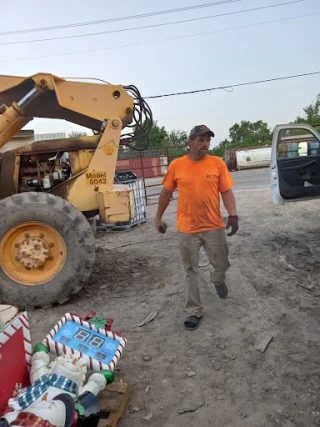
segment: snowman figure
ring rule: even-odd
[[[97,397],[98,393],[104,389],[107,383],[111,383],[114,377],[113,372],[103,370],[98,373],[93,373],[86,383],[87,367],[83,360],[70,354],[57,357],[51,364],[47,347],[39,343],[34,350],[30,374],[31,385],[19,391],[15,397],[9,399],[8,408],[5,415],[0,420],[0,427],[16,426],[35,427],[63,427],[90,426],[94,427],[98,424],[100,413],[99,405]]]

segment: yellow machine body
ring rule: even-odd
[[[65,199],[82,212],[89,214],[99,212],[100,218],[104,223],[112,223],[130,221],[134,215],[134,201],[132,192],[129,187],[113,183],[122,129],[132,122],[134,107],[133,99],[122,86],[118,85],[70,81],[45,73],[40,73],[27,78],[7,76],[0,76],[0,108],[2,113],[0,117],[0,149],[34,117],[56,118],[64,119],[101,133],[97,136],[37,142],[15,150],[7,156],[2,156],[2,168],[6,174],[6,157],[14,163],[11,177],[12,181],[0,194],[0,199],[18,192],[21,179],[21,170],[20,159],[29,155],[37,156],[45,150],[55,152],[62,145],[70,157],[71,176],[46,191]]]

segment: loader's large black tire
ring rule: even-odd
[[[0,302],[15,305],[22,306],[26,308],[47,307],[58,303],[62,304],[81,289],[90,276],[95,259],[95,240],[91,227],[83,214],[69,203],[61,198],[50,194],[30,192],[11,196],[0,201],[0,243],[12,228],[27,222],[38,222],[53,227],[62,236],[67,252],[65,262],[60,272],[48,282],[34,286],[20,284],[8,276],[3,269],[3,257],[0,253]]]

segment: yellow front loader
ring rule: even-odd
[[[114,178],[119,146],[134,147],[135,141],[142,138],[147,141],[152,124],[152,113],[136,87],[66,80],[47,73],[40,73],[30,77],[0,76],[0,149],[34,117],[64,119],[93,130],[93,136],[34,142],[29,145],[3,153],[0,158],[0,302],[27,307],[44,307],[67,301],[71,295],[77,293],[89,278],[95,259],[95,241],[92,229],[87,219],[99,214],[103,223],[128,222],[134,217],[134,195],[128,186],[114,183]]]

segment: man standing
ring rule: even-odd
[[[206,125],[198,125],[191,130],[188,141],[190,148],[189,154],[175,160],[169,165],[168,171],[163,180],[163,188],[160,195],[156,219],[156,227],[159,232],[166,233],[167,224],[161,219],[169,203],[173,193],[177,188],[179,193],[177,213],[177,226],[179,237],[180,257],[185,273],[185,308],[188,314],[184,324],[187,329],[196,329],[203,314],[198,283],[198,274],[199,252],[202,245],[213,269],[211,275],[211,281],[215,286],[216,292],[220,298],[226,298],[228,294],[228,289],[225,283],[226,272],[230,266],[228,258],[229,253],[224,224],[220,209],[220,192],[225,207],[229,215],[228,219],[227,228],[231,227],[231,231],[228,236],[234,235],[238,230],[238,220],[234,195],[232,189],[234,182],[223,160],[218,157],[208,155],[211,137],[215,135]]]

